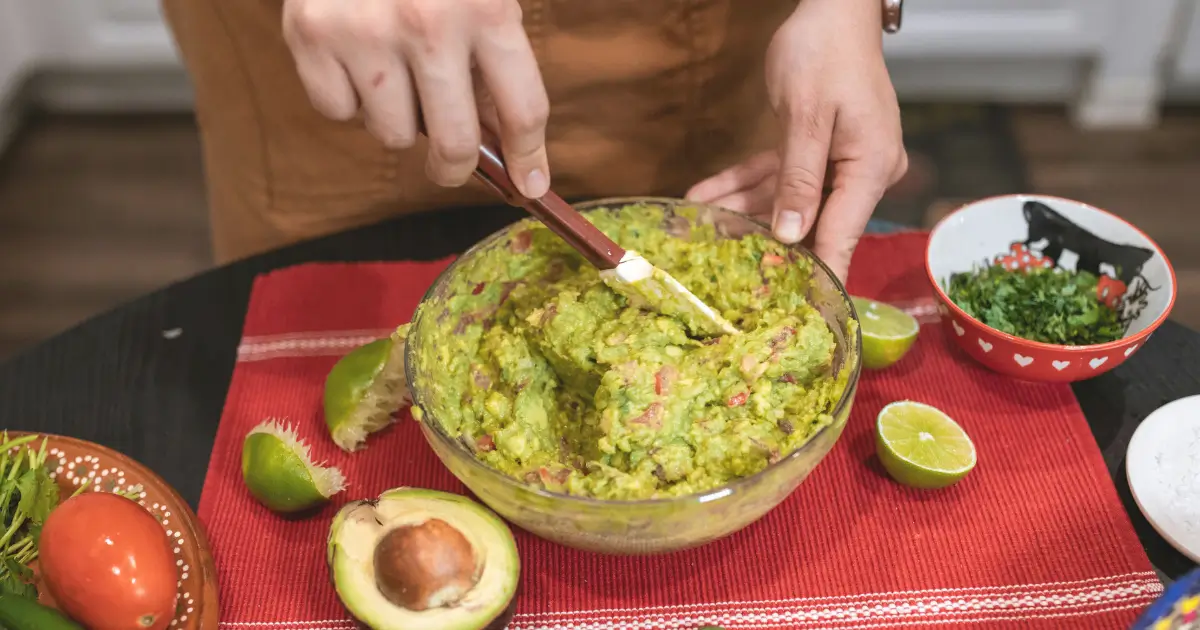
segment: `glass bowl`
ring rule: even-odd
[[[831,422],[817,432],[806,444],[755,474],[702,493],[676,497],[639,500],[603,500],[546,491],[488,467],[449,434],[429,410],[439,393],[434,376],[441,365],[421,365],[421,344],[438,342],[422,329],[428,313],[440,313],[443,305],[455,297],[449,291],[456,274],[469,273],[474,257],[489,248],[508,245],[512,236],[534,220],[527,218],[497,232],[475,245],[446,269],[427,292],[412,321],[406,356],[408,382],[423,434],[444,465],[484,503],[512,523],[540,537],[574,548],[609,554],[652,554],[691,548],[727,536],[751,524],[788,497],[838,441],[849,415],[859,379],[861,344],[854,307],[843,286],[823,262],[800,246],[792,249],[814,261],[808,300],[824,317],[835,337],[834,371],[848,367],[848,381],[840,399],[834,404]],[[747,217],[725,209],[673,199],[640,197],[595,200],[575,206],[582,211],[599,211],[637,203],[654,204],[667,210],[670,222],[689,219],[672,214],[679,207],[697,208],[697,222],[713,224],[721,238],[739,238],[755,233],[770,236],[768,227]]]

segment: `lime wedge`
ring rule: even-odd
[[[409,324],[403,324],[389,336],[366,344],[355,349],[338,361],[327,376],[324,394],[324,416],[333,441],[345,451],[355,451],[363,446],[368,435],[384,428],[394,421],[393,414],[410,401],[404,364],[404,355]]]
[[[975,447],[966,432],[945,413],[934,407],[914,401],[898,401],[885,406],[878,416],[876,426],[876,451],[885,469],[897,481],[907,486],[924,489],[944,488],[958,482],[974,468],[977,458]]]
[[[247,434],[243,444],[242,463],[243,479],[251,495],[266,507],[276,512],[291,513],[306,510],[322,503],[345,488],[345,479],[339,468],[316,465],[310,457],[309,446],[299,439],[294,428],[271,418],[258,425]]]
[[[852,297],[853,302],[858,313],[863,342],[863,366],[869,369],[885,369],[898,361],[910,350],[918,335],[920,326],[916,319],[894,306],[860,297]]]

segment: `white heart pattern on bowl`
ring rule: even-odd
[[[1052,366],[1058,371],[1061,371],[1070,365],[1070,361],[1056,360],[1052,362]]]
[[[951,319],[951,324],[953,329],[957,336],[964,336],[965,330],[955,321]]]
[[[1134,344],[1126,349],[1124,352],[1124,357],[1128,357],[1138,348],[1138,344]]]
[[[1034,360],[1032,356],[1025,356],[1018,353],[1013,355],[1013,357],[1016,363],[1023,367],[1030,365]]]
[[[978,343],[985,353],[992,351],[993,345],[987,342],[981,338],[978,339]]]
[[[1102,365],[1109,359],[1106,356],[1094,358],[1089,361],[1089,365],[1092,369],[1096,369]]]

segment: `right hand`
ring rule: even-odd
[[[418,114],[422,114],[430,142],[426,165],[427,175],[438,185],[451,187],[465,185],[477,165],[481,118],[499,134],[504,159],[516,186],[528,198],[542,197],[549,188],[549,171],[545,146],[545,126],[549,111],[548,98],[533,51],[522,25],[522,11],[516,0],[284,0],[283,35],[296,61],[298,73],[316,110],[335,120],[349,120],[361,109],[368,129],[390,148],[409,148],[416,142]]]

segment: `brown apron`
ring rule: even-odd
[[[762,57],[774,31],[795,6],[796,0],[723,0],[523,0],[525,26],[538,57],[551,103],[547,142],[553,188],[565,197],[588,198],[628,195],[680,195],[695,182],[773,143],[774,128],[765,97]],[[475,182],[457,190],[429,183],[424,172],[425,145],[402,151],[387,150],[356,121],[331,122],[311,107],[281,34],[281,0],[163,0],[164,10],[193,83],[197,118],[202,136],[215,254],[220,263],[394,215],[459,205],[495,203],[489,193]]]

